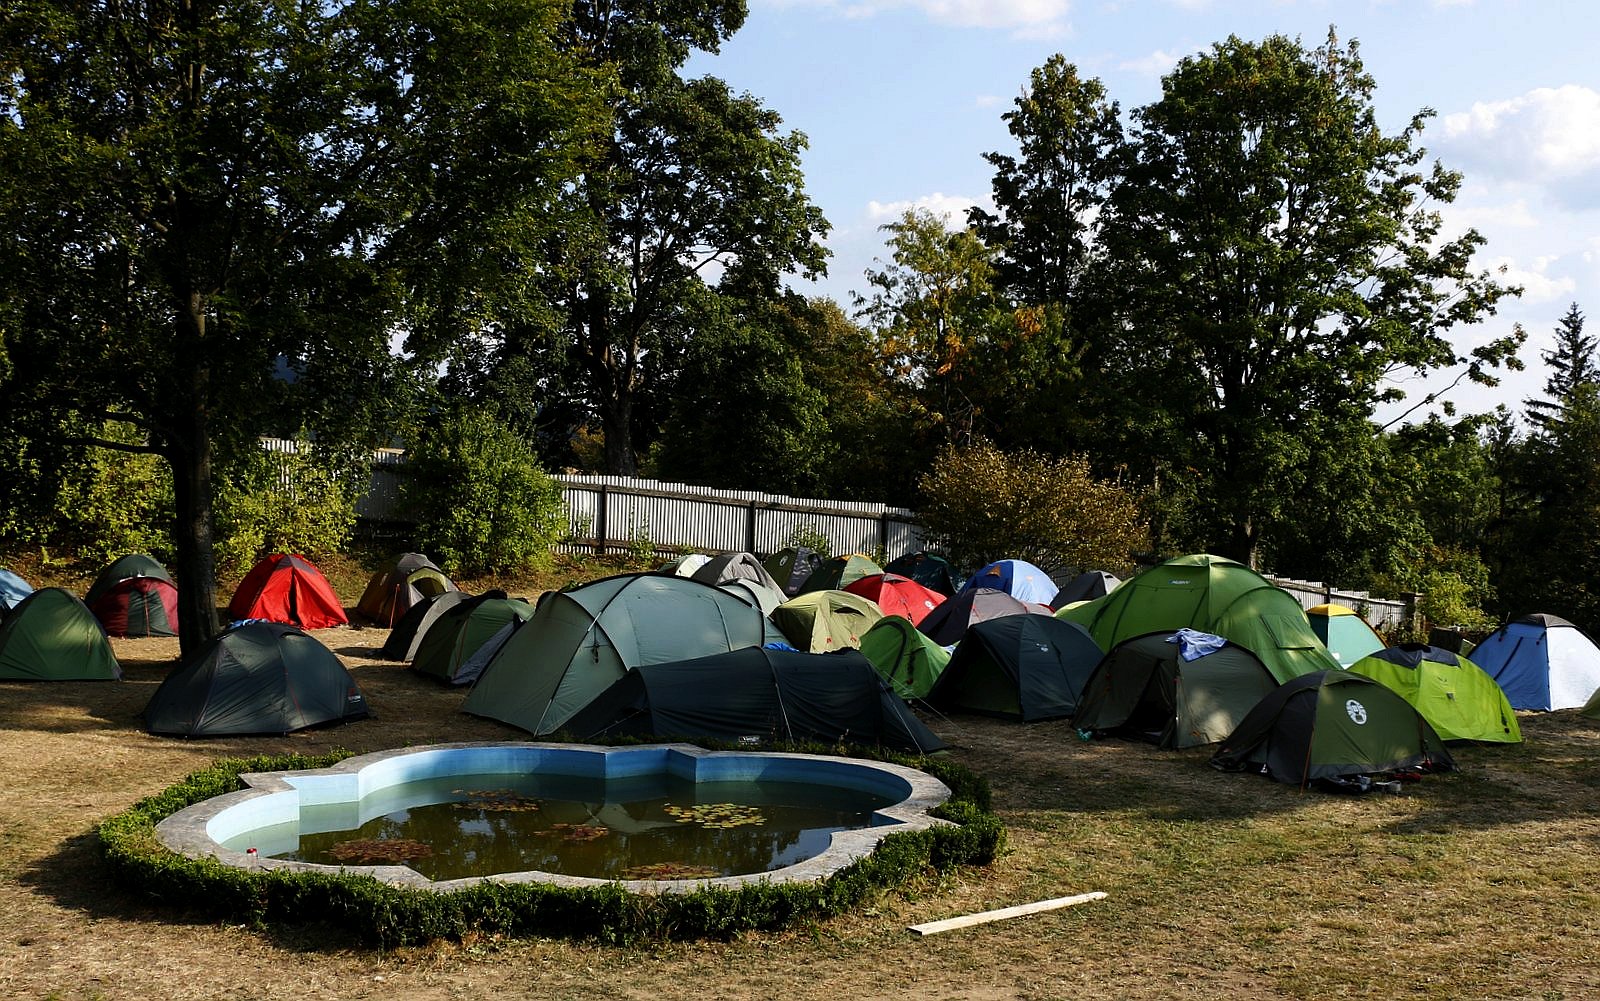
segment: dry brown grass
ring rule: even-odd
[[[1398,795],[1352,798],[1307,794],[1255,777],[1213,772],[1203,751],[1172,753],[1121,741],[1080,742],[1064,722],[1028,726],[968,717],[930,721],[962,763],[990,777],[1011,849],[993,865],[887,894],[846,917],[777,934],[619,950],[560,940],[478,940],[386,953],[354,948],[333,928],[281,928],[263,932],[204,923],[130,896],[110,884],[91,840],[95,823],[221,756],[344,748],[359,752],[438,740],[520,738],[505,727],[459,713],[462,695],[369,656],[383,641],[381,629],[337,628],[317,635],[342,656],[368,695],[376,717],[344,727],[276,738],[180,741],[145,735],[138,715],[177,654],[174,640],[115,641],[128,677],[121,683],[0,685],[0,993],[0,997],[80,999],[572,997],[634,999],[693,997],[1007,999],[1080,998],[1479,998],[1576,999],[1600,996],[1600,726],[1569,712],[1524,716],[1522,747],[1460,749],[1461,775],[1429,778]],[[1110,893],[1106,901],[925,938],[908,933],[908,924],[1095,889]],[[363,581],[357,566],[337,583],[349,603]]]

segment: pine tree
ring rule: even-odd
[[[1537,434],[1548,435],[1567,419],[1581,387],[1600,380],[1600,371],[1595,358],[1596,338],[1584,333],[1584,317],[1575,301],[1559,322],[1555,332],[1556,340],[1554,349],[1541,351],[1541,357],[1551,370],[1545,386],[1546,399],[1526,399],[1527,417]]]

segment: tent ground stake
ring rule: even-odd
[[[1076,895],[1046,900],[911,926],[908,930],[923,936],[984,923],[1073,906],[1095,900],[1103,899],[1109,896],[1101,890]]]

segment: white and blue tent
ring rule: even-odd
[[[0,614],[15,607],[25,598],[33,592],[33,588],[20,576],[9,570],[0,567]]]
[[[1046,572],[1029,562],[1017,559],[1001,559],[988,564],[968,579],[961,591],[966,592],[986,588],[1004,591],[1019,600],[1048,606],[1054,601],[1059,588]]]
[[[1513,709],[1552,710],[1583,706],[1600,685],[1600,649],[1582,630],[1566,620],[1550,614],[1531,614],[1512,620],[1474,647],[1469,657],[1501,686]]]

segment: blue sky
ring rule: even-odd
[[[863,274],[884,253],[881,227],[914,205],[961,216],[968,205],[987,202],[992,172],[981,154],[1014,147],[1001,119],[1036,68],[1058,51],[1084,75],[1100,78],[1125,111],[1157,98],[1161,76],[1179,60],[1233,34],[1253,41],[1274,33],[1300,37],[1310,47],[1323,42],[1331,24],[1342,40],[1358,40],[1383,125],[1394,131],[1425,106],[1436,111],[1421,142],[1444,164],[1465,174],[1463,194],[1443,212],[1451,233],[1475,226],[1487,239],[1477,266],[1506,270],[1505,279],[1527,290],[1488,322],[1456,333],[1461,350],[1522,323],[1531,337],[1523,353],[1529,371],[1508,375],[1501,389],[1452,392],[1459,406],[1473,411],[1539,394],[1546,375],[1538,353],[1573,300],[1591,316],[1589,332],[1600,331],[1600,10],[1589,0],[1378,0],[1242,2],[1199,0],[750,0],[749,20],[717,56],[696,56],[688,72],[714,74],[756,97],[809,139],[805,162],[807,191],[832,224],[829,277],[801,291],[832,296],[848,306],[852,293],[866,290]],[[1446,373],[1406,385],[1413,400],[1451,380]]]

